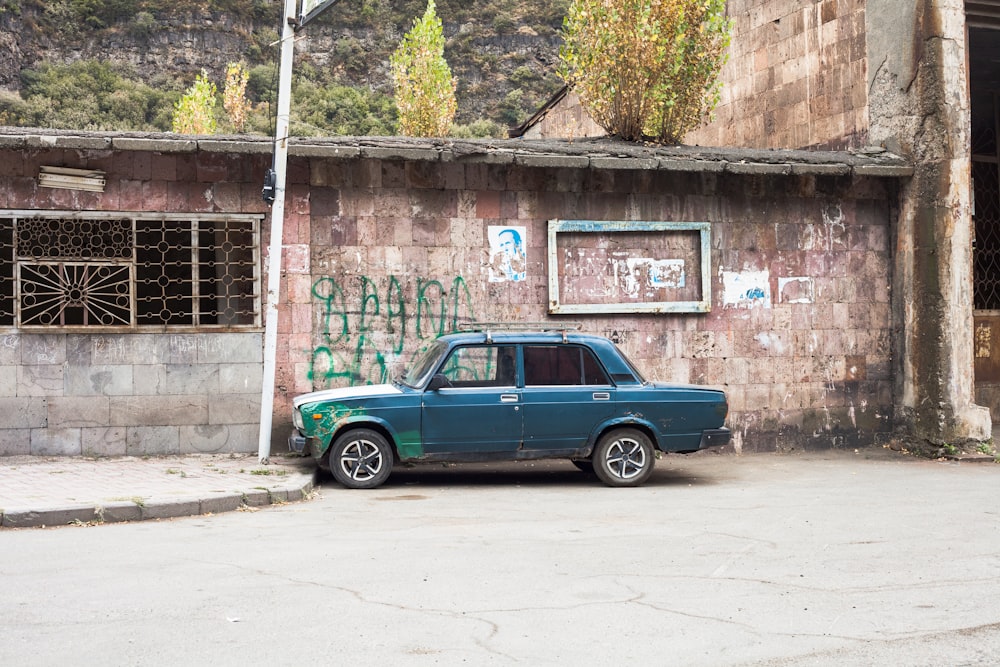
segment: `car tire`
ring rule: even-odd
[[[350,489],[371,489],[382,485],[389,477],[393,463],[393,451],[387,440],[378,432],[367,429],[356,429],[338,437],[329,451],[329,467],[336,481]]]
[[[652,473],[655,463],[655,457],[652,444],[647,435],[637,429],[617,429],[602,436],[595,447],[592,459],[594,471],[601,481],[611,487],[630,487],[642,485]]]

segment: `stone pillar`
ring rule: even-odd
[[[970,119],[963,0],[869,0],[866,15],[870,125],[870,141],[909,157],[914,163],[914,177],[901,185],[893,280],[893,309],[895,325],[896,424],[916,447],[955,445],[986,440],[991,436],[990,411],[974,404],[971,186],[970,181]]]

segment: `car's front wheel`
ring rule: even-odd
[[[642,432],[635,429],[618,429],[605,434],[597,443],[592,458],[594,471],[604,484],[616,487],[626,487],[642,485],[652,473],[655,462],[655,457],[651,440]]]
[[[345,487],[355,489],[370,489],[378,487],[386,481],[390,474],[393,462],[392,449],[387,440],[378,432],[367,429],[356,429],[338,437],[329,451],[329,465],[334,478]]]

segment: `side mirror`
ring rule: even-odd
[[[442,388],[446,388],[451,386],[451,383],[445,375],[437,372],[431,379],[427,387],[427,391],[436,391]]]

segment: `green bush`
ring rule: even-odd
[[[5,104],[5,113],[18,125],[73,129],[153,131],[169,129],[169,121],[164,125],[160,110],[170,104],[170,95],[130,79],[127,72],[106,63],[90,60],[59,66],[43,64],[36,69],[24,69],[21,74],[21,105]]]
[[[135,14],[128,26],[128,31],[133,37],[146,38],[151,35],[158,25],[154,15],[147,11],[142,11]]]
[[[485,119],[481,119],[471,123],[462,125],[456,124],[452,126],[450,136],[456,138],[468,139],[477,138],[507,138],[507,129],[494,121]]]
[[[27,116],[27,104],[20,96],[12,92],[0,90],[0,125],[13,126],[17,126],[28,125],[24,121]]]
[[[366,89],[334,84],[327,86],[317,86],[311,82],[303,81],[296,85],[292,95],[291,134],[298,136],[319,136],[330,135],[353,136],[395,135],[396,110],[392,98]]]
[[[216,109],[218,105],[216,84],[208,79],[207,71],[203,68],[195,81],[176,104],[172,121],[172,130],[177,133],[190,134],[214,134],[217,128]]]
[[[563,30],[564,44],[560,54],[560,73],[576,91],[593,119],[609,133],[630,141],[649,140],[661,143],[677,143],[715,107],[719,98],[718,74],[727,57],[731,27],[724,0],[573,0]]]

